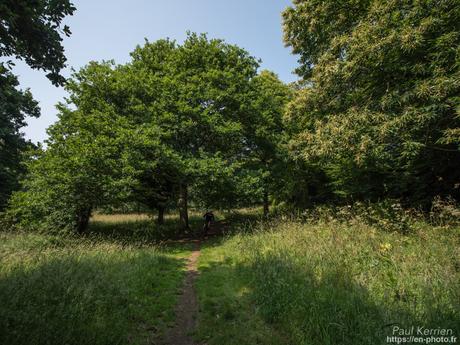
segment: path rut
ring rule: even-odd
[[[188,259],[188,263],[186,269],[186,276],[182,287],[182,291],[175,309],[175,315],[176,319],[174,327],[173,327],[166,332],[162,345],[197,345],[189,334],[195,329],[196,325],[198,312],[198,304],[195,286],[195,282],[198,275],[197,264],[198,257],[200,256],[200,241],[194,241],[194,250]]]

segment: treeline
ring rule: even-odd
[[[229,209],[247,205],[262,204],[267,215],[271,204],[304,209],[322,203],[345,203],[398,199],[404,206],[429,209],[434,197],[460,199],[460,4],[456,1],[341,1],[297,0],[283,12],[285,41],[299,57],[298,82],[285,86],[272,71],[258,71],[260,63],[245,50],[205,35],[189,34],[182,45],[170,40],[148,41],[131,52],[131,61],[121,66],[111,62],[91,62],[65,82],[70,97],[59,106],[59,121],[49,128],[46,149],[37,149],[25,163],[27,173],[22,180],[21,189],[10,198],[7,216],[22,227],[48,230],[55,229],[85,231],[92,211],[98,208],[135,202],[156,211],[160,224],[166,208],[178,208],[183,228],[188,228],[188,206],[191,201],[198,206]]]
[[[460,198],[460,3],[455,1],[347,1],[338,3],[334,1],[297,1],[284,12],[285,40],[300,57],[301,64],[297,71],[301,77],[303,86],[289,106],[285,116],[290,133],[289,147],[292,157],[307,164],[307,170],[320,172],[315,176],[323,176],[321,193],[330,195],[326,198],[341,201],[367,200],[374,201],[385,198],[400,199],[405,206],[417,206],[428,209],[434,196]]]
[[[23,190],[14,194],[11,200],[10,212],[24,227],[42,229],[75,229],[81,233],[86,229],[92,211],[101,207],[129,202],[138,202],[158,212],[158,221],[162,223],[164,210],[169,207],[175,207],[179,210],[182,227],[188,228],[188,207],[190,197],[196,205],[233,208],[239,205],[256,203],[265,198],[267,204],[283,156],[278,157],[279,143],[283,134],[281,119],[282,111],[291,94],[290,88],[282,83],[273,73],[265,71],[257,74],[258,62],[243,49],[203,35],[190,34],[182,45],[169,40],[161,40],[138,47],[131,53],[132,61],[124,65],[116,65],[112,62],[90,63],[66,81],[66,89],[70,95],[67,104],[59,104],[59,121],[48,129],[47,150],[39,150],[27,164],[28,175],[23,182]]]

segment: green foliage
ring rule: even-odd
[[[301,66],[297,72],[303,77],[304,86],[290,105],[285,118],[292,134],[290,148],[294,158],[318,165],[329,178],[328,188],[340,199],[349,201],[359,199],[375,200],[381,197],[402,198],[406,203],[419,204],[426,208],[436,195],[460,198],[457,182],[459,178],[460,156],[458,135],[460,100],[458,96],[460,91],[459,77],[460,7],[457,1],[427,2],[395,1],[294,1],[294,6],[284,12],[285,40],[300,57]]]
[[[137,100],[147,112],[147,119],[159,127],[161,131],[161,141],[175,153],[177,170],[175,184],[182,185],[181,190],[186,190],[190,185],[197,203],[208,205],[219,206],[223,204],[223,200],[231,202],[235,196],[231,174],[239,167],[238,156],[245,145],[244,125],[251,120],[249,112],[245,111],[251,78],[256,74],[257,61],[242,49],[215,39],[210,40],[204,35],[190,34],[182,46],[173,42],[162,40],[139,47],[132,53],[133,61],[129,68],[136,87],[155,91],[155,95],[145,95],[145,91],[139,89]]]
[[[39,152],[27,163],[28,175],[23,181],[23,189],[15,194],[11,200],[8,216],[19,222],[22,228],[50,231],[84,230],[87,226],[92,208],[121,199],[128,193],[133,177],[127,173],[127,155],[131,152],[127,149],[139,139],[143,139],[140,135],[134,138],[132,128],[123,118],[119,117],[108,109],[104,112],[96,111],[84,114],[79,111],[72,111],[61,105],[60,121],[49,129],[50,137],[46,151]]]
[[[293,92],[290,87],[286,85],[278,79],[277,75],[272,72],[264,70],[252,79],[251,83],[252,89],[249,97],[251,101],[250,105],[251,119],[246,128],[247,145],[246,152],[246,167],[250,176],[252,171],[256,173],[251,175],[257,179],[251,191],[254,196],[260,195],[259,203],[263,198],[264,206],[264,211],[266,215],[268,211],[269,194],[273,195],[281,189],[280,185],[280,181],[288,178],[286,168],[289,163],[285,146],[287,140],[282,119],[286,104],[291,99]]]
[[[12,74],[0,63],[0,211],[3,210],[12,191],[18,188],[18,176],[24,172],[20,162],[21,160],[21,155],[28,147],[32,146],[31,143],[26,141],[19,130],[26,125],[25,120],[26,116],[39,117],[39,110],[37,102],[33,100],[32,96],[29,90],[23,91],[17,88],[19,83],[16,77]]]
[[[0,57],[13,57],[24,60],[31,68],[49,71],[47,77],[56,85],[62,85],[65,79],[59,74],[61,69],[65,66],[64,50],[61,44],[62,39],[60,34],[70,35],[69,27],[65,26],[61,29],[61,22],[66,15],[72,15],[75,9],[69,1],[65,0],[52,1],[48,0],[27,1],[23,0],[8,0],[0,2]],[[34,101],[29,90],[23,91],[18,88],[19,83],[16,77],[9,71],[14,63],[10,61],[0,62],[0,212],[4,209],[11,192],[18,188],[18,179],[24,171],[21,165],[21,155],[33,145],[24,139],[20,129],[26,125],[25,120],[27,116],[38,117],[40,113],[38,102]]]
[[[365,224],[383,231],[392,232],[398,232],[401,234],[408,234],[415,231],[420,225],[420,222],[428,220],[419,210],[403,208],[401,204],[396,200],[386,199],[380,202],[372,203],[355,202],[353,205],[339,206],[334,206],[324,205],[316,207],[311,210],[304,211],[299,218],[309,221],[308,222],[321,224],[333,222],[345,224],[351,226],[358,224]],[[450,225],[454,225],[453,221]]]
[[[13,57],[23,60],[32,68],[48,71],[47,77],[56,85],[63,85],[64,79],[60,74],[61,69],[65,66],[66,59],[64,55],[64,49],[61,43],[62,39],[61,35],[70,36],[70,28],[65,24],[61,29],[61,23],[65,16],[73,14],[76,9],[69,0],[37,0],[33,1],[21,0],[5,0],[0,5],[0,18],[2,19],[0,23],[0,56]]]
[[[69,79],[66,88],[70,95],[68,105],[59,105],[59,121],[49,129],[48,148],[28,164],[30,174],[24,181],[23,190],[12,199],[10,214],[23,225],[41,229],[84,230],[92,209],[124,202],[139,201],[151,208],[163,209],[172,203],[177,196],[187,204],[187,190],[190,186],[197,203],[209,206],[222,206],[237,201],[240,188],[239,181],[249,181],[243,174],[242,163],[250,142],[256,134],[248,129],[257,117],[265,117],[258,123],[267,123],[265,132],[257,134],[260,142],[269,143],[270,126],[280,126],[281,112],[288,90],[275,76],[268,73],[255,79],[257,64],[255,59],[242,49],[215,39],[210,40],[204,35],[190,34],[182,46],[167,40],[162,40],[139,47],[132,53],[132,61],[125,65],[116,65],[112,62],[91,63]],[[272,112],[266,107],[253,112],[249,99],[259,91],[265,100],[269,99],[270,88],[278,90],[279,96],[274,97]],[[267,78],[267,91],[257,85],[259,78]]]

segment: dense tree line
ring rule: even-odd
[[[28,228],[84,231],[94,209],[136,202],[158,213],[158,222],[162,223],[165,210],[172,207],[178,210],[183,229],[188,229],[188,206],[190,202],[203,207],[233,208],[246,205],[262,204],[266,216],[272,203],[304,208],[321,203],[350,203],[357,200],[376,201],[389,198],[402,200],[403,205],[429,208],[434,197],[460,199],[460,4],[456,1],[339,1],[295,0],[283,13],[285,41],[299,57],[299,81],[292,85],[283,84],[273,72],[259,70],[259,61],[242,48],[202,35],[190,34],[182,44],[169,40],[147,41],[131,53],[131,61],[120,66],[112,62],[92,62],[71,76],[65,86],[70,95],[68,102],[59,105],[59,121],[48,130],[47,150],[37,149],[25,163],[27,174],[20,189],[11,199],[8,214],[16,222]],[[27,92],[18,94],[15,100],[25,103],[23,114],[37,114],[36,105]],[[64,7],[63,13],[71,13],[71,7]],[[17,116],[16,133],[22,118]]]

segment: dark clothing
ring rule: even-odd
[[[211,223],[214,221],[214,216],[212,212],[208,212],[204,214],[203,217],[205,219],[205,223],[203,227],[203,236],[206,236],[208,233],[208,231],[210,228]]]
[[[207,223],[208,222],[214,221],[214,217],[213,213],[209,212],[206,213],[206,215],[205,213],[203,217]]]

